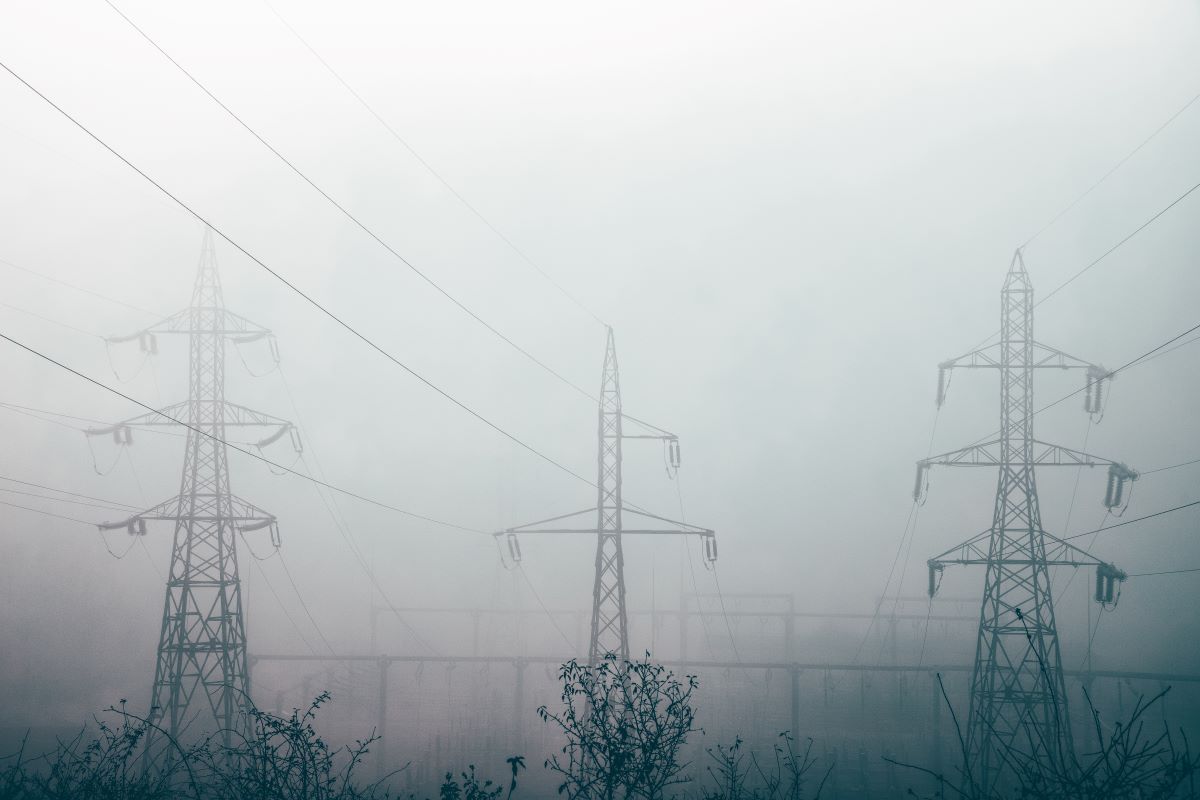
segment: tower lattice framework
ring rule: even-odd
[[[225,309],[211,232],[206,230],[190,307],[140,332],[109,341],[137,340],[148,353],[156,352],[158,334],[186,334],[189,342],[189,400],[88,433],[113,433],[119,441],[131,442],[133,428],[186,424],[184,462],[178,495],[124,521],[102,525],[106,528],[126,527],[132,535],[145,535],[147,521],[170,521],[174,530],[155,668],[150,718],[173,738],[219,731],[227,744],[246,725],[242,712],[251,695],[237,538],[243,532],[269,528],[273,545],[279,545],[276,517],[235,496],[230,489],[227,438],[229,430],[258,429],[269,434],[257,443],[261,447],[289,434],[298,450],[300,441],[291,423],[225,401],[226,344],[268,339],[273,356],[277,354],[271,332]]]
[[[589,656],[591,664],[610,652],[627,661],[629,655],[622,533],[622,413],[618,363],[613,333],[610,327],[608,331],[600,394],[598,421],[597,534]]]
[[[613,329],[608,327],[598,410],[597,503],[595,507],[503,530],[494,535],[506,538],[509,557],[514,562],[521,562],[520,536],[534,534],[583,534],[596,536],[592,606],[588,659],[593,665],[610,654],[624,661],[630,657],[624,569],[623,537],[629,535],[695,535],[703,540],[705,559],[715,561],[717,554],[714,531],[653,514],[626,502],[623,496],[622,442],[629,439],[657,440],[666,443],[668,471],[678,470],[680,461],[678,439],[676,435],[624,413],[622,408],[618,362]],[[596,527],[561,527],[566,521],[595,514]],[[647,432],[640,434],[625,433],[624,421],[633,422]],[[625,527],[629,515],[640,521],[636,528]],[[669,527],[650,527],[661,523]]]
[[[1114,583],[1125,579],[1125,573],[1043,530],[1036,480],[1038,466],[1108,466],[1107,508],[1122,505],[1125,483],[1138,475],[1123,464],[1041,441],[1034,437],[1034,374],[1037,369],[1085,369],[1087,378],[1084,406],[1089,413],[1101,412],[1102,388],[1110,376],[1104,369],[1037,342],[1033,335],[1033,288],[1019,249],[1013,257],[1001,294],[1000,342],[939,365],[938,405],[944,402],[947,372],[955,368],[996,368],[1000,378],[1000,431],[997,439],[919,461],[914,497],[920,497],[928,468],[934,465],[998,467],[998,481],[991,526],[987,530],[929,561],[929,593],[935,594],[942,569],[949,564],[979,564],[986,568],[971,686],[967,736],[968,754],[974,776],[985,786],[995,785],[1005,771],[1031,763],[1062,766],[1073,747],[1050,576],[1050,566],[1096,567],[1095,599],[1102,603],[1114,602]]]

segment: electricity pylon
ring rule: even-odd
[[[1137,473],[1120,463],[1034,439],[1033,375],[1036,369],[1084,369],[1087,376],[1084,407],[1089,414],[1101,412],[1103,382],[1111,377],[1105,369],[1039,343],[1033,339],[1033,290],[1020,250],[1015,251],[1001,294],[1000,342],[939,364],[938,406],[945,400],[946,374],[953,368],[996,368],[1000,375],[1000,437],[919,461],[913,499],[920,499],[927,470],[934,465],[999,467],[999,476],[991,528],[929,561],[929,593],[932,598],[945,565],[985,565],[986,572],[971,687],[967,741],[974,779],[993,786],[1006,766],[1013,769],[1032,763],[1062,765],[1072,746],[1049,566],[1096,566],[1095,600],[1111,604],[1116,582],[1125,580],[1125,573],[1043,530],[1034,470],[1042,466],[1108,466],[1107,508],[1121,506],[1125,482],[1137,478]]]
[[[225,309],[210,229],[205,231],[191,306],[130,337],[115,337],[113,341],[138,340],[147,353],[157,352],[157,334],[183,334],[189,336],[189,400],[105,428],[88,430],[89,434],[114,433],[122,443],[130,443],[132,428],[185,424],[187,428],[184,462],[179,494],[121,522],[102,524],[101,529],[127,528],[132,535],[146,535],[146,521],[173,521],[174,537],[158,646],[150,718],[173,738],[181,737],[199,720],[198,732],[220,731],[227,745],[244,726],[242,710],[249,699],[250,683],[236,540],[237,534],[268,527],[273,545],[280,544],[276,517],[231,494],[225,434],[229,428],[261,428],[273,432],[256,444],[261,447],[290,433],[294,447],[300,446],[292,423],[225,401],[225,349],[227,341],[243,343],[272,337],[271,331]]]
[[[715,534],[712,530],[665,518],[628,505],[623,500],[622,473],[622,442],[627,439],[650,439],[665,442],[669,472],[678,469],[680,461],[679,443],[676,435],[624,414],[622,410],[618,364],[613,330],[609,327],[599,396],[597,490],[596,507],[506,529],[494,535],[506,539],[509,556],[515,563],[521,560],[519,534],[593,534],[597,536],[594,570],[593,600],[588,658],[593,665],[610,654],[626,661],[629,657],[623,547],[622,538],[626,535],[696,535],[703,540],[705,559],[715,562],[717,554]],[[542,527],[589,514],[596,514],[596,528]],[[668,528],[625,527],[625,514],[672,526]],[[627,434],[622,425],[627,419],[647,430],[647,434]]]

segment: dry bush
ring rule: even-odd
[[[694,676],[687,676],[681,681],[662,665],[651,661],[648,652],[643,660],[618,662],[612,654],[596,665],[583,665],[573,660],[560,667],[562,710],[553,714],[544,705],[537,710],[543,721],[556,725],[566,740],[558,754],[544,761],[546,768],[562,776],[559,792],[572,800],[623,800],[634,798],[661,800],[669,789],[690,780],[684,773],[689,764],[679,761],[680,751],[695,728],[692,695],[698,684]]]
[[[1004,766],[999,780],[992,779],[990,786],[973,773],[964,738],[943,685],[941,694],[954,719],[962,756],[951,777],[919,766],[886,759],[891,763],[921,772],[933,779],[936,789],[928,798],[960,798],[966,800],[1182,800],[1200,798],[1197,785],[1200,757],[1192,754],[1186,735],[1181,729],[1174,733],[1164,721],[1161,728],[1148,722],[1147,711],[1162,702],[1169,688],[1147,701],[1141,697],[1126,720],[1116,722],[1108,733],[1088,692],[1083,691],[1092,722],[1091,739],[1082,755],[1070,751],[1055,759],[1034,759],[1010,745],[996,754]],[[910,787],[909,796],[920,796]]]

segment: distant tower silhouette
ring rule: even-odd
[[[595,507],[503,530],[494,535],[506,538],[509,556],[515,562],[522,560],[518,536],[528,534],[595,534],[597,538],[594,571],[593,597],[588,660],[594,664],[610,654],[627,661],[630,654],[628,638],[622,538],[626,535],[697,535],[703,540],[706,560],[715,561],[717,555],[715,535],[712,530],[658,516],[627,505],[623,499],[622,470],[622,442],[627,439],[650,439],[666,442],[669,470],[679,469],[678,436],[625,414],[622,409],[618,364],[613,329],[608,327],[599,401],[598,437],[597,503]],[[596,528],[567,528],[542,526],[596,513]],[[624,514],[674,526],[670,528],[625,528]],[[646,429],[646,434],[626,434],[622,426],[626,419]]]
[[[1043,530],[1034,469],[1041,466],[1109,466],[1109,481],[1105,504],[1110,508],[1121,505],[1124,484],[1138,475],[1122,464],[1034,439],[1033,375],[1036,369],[1086,369],[1085,411],[1100,412],[1102,384],[1110,375],[1103,369],[1036,342],[1033,337],[1033,290],[1019,249],[1013,257],[1002,291],[1000,342],[940,364],[937,405],[944,401],[946,371],[955,368],[993,368],[1000,372],[1000,433],[997,439],[919,461],[914,497],[920,498],[927,469],[933,465],[998,466],[999,475],[991,528],[929,561],[929,595],[935,594],[940,573],[947,564],[980,564],[986,571],[970,697],[968,748],[974,774],[985,786],[996,785],[1003,764],[1060,763],[1072,745],[1049,566],[1097,566],[1096,601],[1113,602],[1114,582],[1125,580],[1125,573]]]
[[[611,652],[626,660],[629,656],[622,533],[622,412],[618,365],[613,330],[608,328],[599,404],[597,502],[597,539],[589,652],[589,661],[594,662]]]
[[[228,340],[242,343],[267,338],[276,355],[271,332],[225,309],[210,229],[206,230],[190,307],[128,337],[114,337],[111,341],[138,340],[147,352],[157,352],[156,334],[183,334],[189,337],[189,401],[131,419],[110,428],[89,430],[90,434],[116,432],[129,442],[131,428],[187,423],[185,453],[179,495],[121,522],[103,524],[102,528],[127,527],[131,534],[145,535],[147,521],[173,521],[174,537],[163,610],[152,697],[151,718],[174,738],[193,733],[220,731],[227,745],[244,726],[242,711],[251,692],[236,539],[239,533],[269,527],[273,544],[279,545],[276,518],[231,494],[226,439],[229,427],[274,429],[259,445],[264,445],[290,433],[297,449],[300,441],[290,423],[225,401],[225,348]]]

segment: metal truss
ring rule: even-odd
[[[119,442],[130,444],[134,427],[184,424],[187,428],[184,463],[178,495],[119,522],[105,523],[100,528],[127,528],[131,534],[145,535],[148,521],[173,521],[174,536],[160,631],[151,706],[151,719],[174,739],[186,734],[195,724],[197,732],[219,732],[228,745],[245,726],[242,710],[249,698],[250,684],[236,537],[239,533],[268,528],[274,545],[280,544],[276,517],[231,493],[225,430],[262,428],[267,435],[256,443],[263,447],[289,433],[298,452],[301,444],[290,422],[225,401],[225,343],[272,339],[271,332],[224,308],[211,232],[206,230],[190,307],[132,335],[108,341],[138,341],[145,352],[157,353],[157,334],[187,335],[189,342],[189,400],[106,427],[88,430],[89,435],[113,434]]]
[[[1122,504],[1125,484],[1139,475],[1120,462],[1037,440],[1033,434],[1033,376],[1036,369],[1086,370],[1084,409],[1092,414],[1102,411],[1102,388],[1111,373],[1100,367],[1033,340],[1033,289],[1019,249],[1012,260],[1002,291],[1000,342],[939,364],[937,405],[944,403],[950,369],[996,369],[1000,375],[1000,437],[918,461],[914,499],[921,499],[928,471],[933,466],[997,466],[999,473],[991,528],[929,560],[929,595],[936,593],[941,573],[947,565],[983,565],[986,571],[971,689],[967,742],[972,768],[985,786],[1001,783],[1004,765],[1031,760],[1060,761],[1072,748],[1058,633],[1048,569],[1053,566],[1096,567],[1096,601],[1112,603],[1116,584],[1127,577],[1118,568],[1048,533],[1042,528],[1035,469],[1048,466],[1108,466],[1105,506],[1112,508]]]
[[[608,328],[599,404],[598,431],[597,506],[498,531],[494,536],[505,539],[509,560],[521,561],[520,536],[530,534],[584,534],[597,536],[594,570],[593,599],[588,659],[590,663],[596,663],[610,653],[626,661],[629,657],[624,560],[622,537],[626,535],[697,535],[703,540],[706,561],[716,561],[717,553],[715,531],[662,517],[627,505],[622,499],[622,442],[626,439],[650,439],[666,442],[668,456],[668,470],[677,469],[680,463],[678,437],[671,433],[628,416],[622,412],[618,364],[613,331]],[[551,524],[595,514],[595,527],[567,527]],[[626,528],[624,516],[628,514],[646,520],[662,523],[669,527],[638,526]],[[641,425],[648,434],[626,434],[622,423],[627,419]]]

